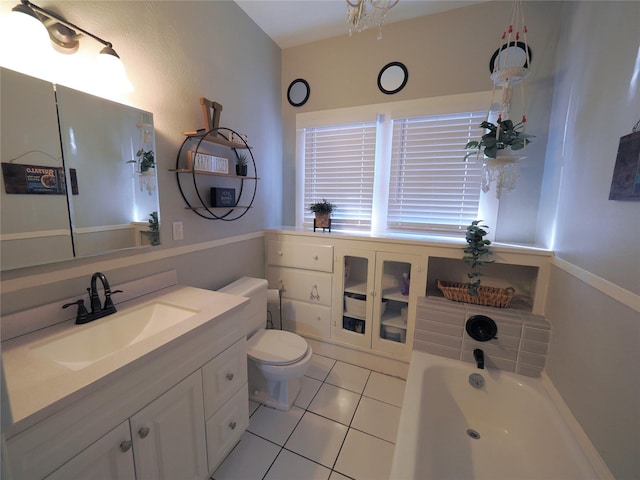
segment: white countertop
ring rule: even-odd
[[[70,321],[12,339],[2,343],[2,360],[14,427],[19,423],[31,423],[32,417],[41,418],[62,408],[81,396],[113,380],[118,371],[131,366],[151,352],[163,347],[248,302],[247,298],[191,287],[175,286],[130,301],[118,306],[118,313],[94,321],[82,326]],[[74,371],[35,353],[33,347],[83,328],[90,328],[94,322],[107,322],[116,315],[125,313],[133,307],[139,307],[157,300],[173,305],[197,311],[195,315],[95,362],[82,369]]]

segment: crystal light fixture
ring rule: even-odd
[[[382,27],[387,13],[391,8],[397,4],[399,0],[346,0],[347,4],[348,29],[350,37],[354,31],[361,32],[371,26],[378,27],[378,32],[377,38],[379,41],[382,37]]]

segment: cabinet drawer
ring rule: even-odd
[[[283,299],[289,299],[307,302],[329,306],[331,305],[332,281],[332,275],[328,274],[288,268],[272,267],[267,267],[267,278],[270,288],[284,288]]]
[[[237,342],[215,358],[203,366],[204,403],[205,413],[205,418],[209,418],[213,414],[237,392],[247,381],[247,372],[246,339],[243,338]]]
[[[330,334],[331,316],[331,307],[322,305],[315,305],[293,300],[283,300],[283,314],[284,328],[287,330],[292,330],[297,333],[329,338]]]
[[[293,243],[267,240],[266,247],[267,264],[287,267],[328,272],[333,272],[333,246],[329,245],[325,245],[301,243]]]
[[[209,472],[214,471],[217,467],[238,441],[243,433],[249,425],[248,404],[248,388],[246,383],[210,420],[206,422],[206,429]]]

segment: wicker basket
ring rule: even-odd
[[[443,281],[437,280],[437,285],[446,298],[453,301],[503,308],[508,307],[515,293],[514,288],[501,288],[482,286],[477,286],[477,296],[470,295],[468,284]]]

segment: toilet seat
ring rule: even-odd
[[[306,341],[298,335],[290,332],[279,330],[259,330],[248,340],[248,356],[263,364],[272,365],[289,365],[297,362],[304,358],[307,353],[309,347]]]

